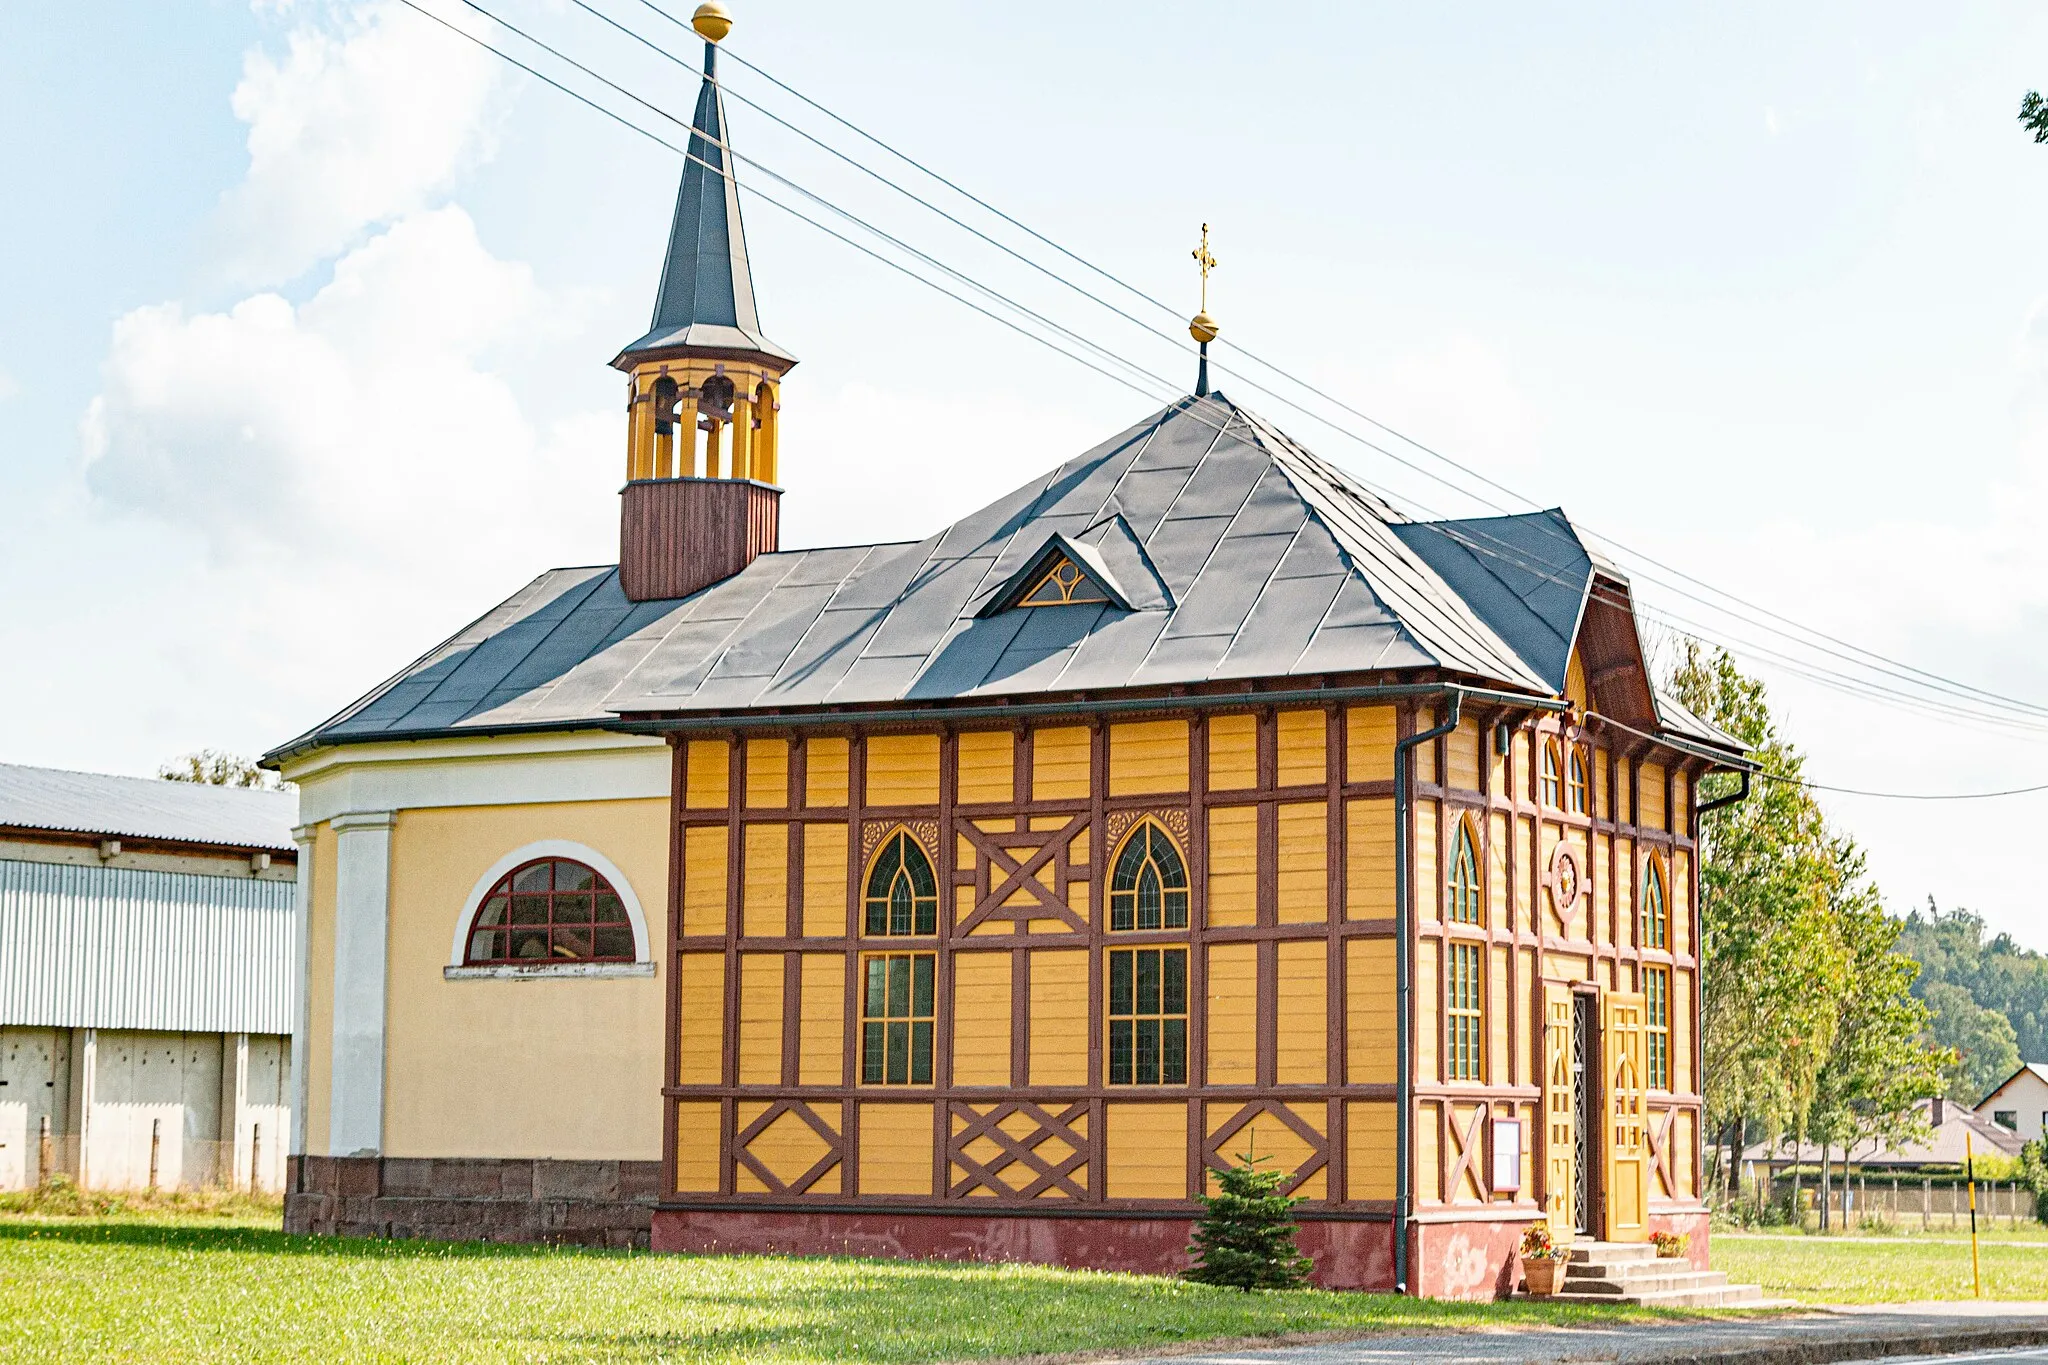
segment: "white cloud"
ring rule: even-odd
[[[0,369],[0,402],[4,402],[19,394],[20,388],[18,383],[5,369]]]
[[[344,13],[334,30],[303,16],[288,36],[282,58],[260,49],[249,52],[231,102],[236,116],[249,125],[247,178],[222,199],[227,273],[251,285],[283,281],[352,244],[365,226],[387,222],[426,206],[460,171],[489,154],[488,117],[496,76],[490,55],[392,0],[379,0]]]
[[[83,422],[88,487],[101,502],[171,523],[203,537],[217,558],[286,547],[297,560],[367,559],[401,568],[441,557],[458,537],[470,563],[537,568],[536,523],[570,528],[573,542],[605,521],[603,500],[595,495],[618,452],[596,416],[539,431],[509,384],[487,366],[502,339],[540,326],[548,304],[523,264],[497,260],[483,247],[466,212],[453,206],[408,216],[336,262],[331,281],[301,308],[269,292],[245,299],[226,312],[191,315],[175,303],[135,309],[116,323],[102,388]],[[592,509],[563,519],[562,507]]]

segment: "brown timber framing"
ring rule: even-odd
[[[1438,683],[1071,699],[1060,703],[635,718],[632,728],[667,734],[676,745],[671,911],[672,953],[715,950],[725,954],[721,1086],[679,1085],[680,972],[671,970],[664,1147],[666,1204],[681,1208],[986,1210],[1034,1215],[1149,1216],[1192,1208],[1189,1200],[1107,1198],[1105,1105],[1124,1100],[1188,1103],[1187,1190],[1197,1190],[1213,1132],[1289,1105],[1317,1114],[1323,1132],[1297,1178],[1325,1170],[1327,1197],[1306,1216],[1387,1218],[1394,1201],[1348,1199],[1346,1100],[1400,1100],[1397,1084],[1351,1084],[1344,1030],[1348,939],[1392,937],[1393,918],[1346,920],[1345,801],[1395,796],[1394,781],[1348,779],[1349,707],[1396,705],[1399,734],[1413,734],[1415,707],[1458,690],[1480,725],[1429,742],[1427,778],[1415,778],[1404,841],[1469,810],[1478,829],[1488,975],[1494,944],[1507,948],[1508,1057],[1495,1059],[1488,1027],[1486,1083],[1413,1083],[1407,1109],[1432,1101],[1447,1129],[1453,1100],[1505,1115],[1523,1113],[1541,1096],[1527,1056],[1535,1009],[1514,1010],[1525,951],[1540,979],[1546,950],[1579,954],[1613,987],[1648,960],[1686,968],[1696,1004],[1697,859],[1690,818],[1669,800],[1672,774],[1683,772],[1688,809],[1700,775],[1728,759],[1665,745],[1665,830],[1636,829],[1639,779],[1649,745],[1600,747],[1608,771],[1580,817],[1540,806],[1519,758],[1540,754],[1538,734],[1560,733],[1563,701]],[[937,938],[891,943],[935,950],[938,999],[931,1087],[857,1085],[864,825],[934,824],[934,861],[942,898]],[[1021,832],[1052,815],[1086,819],[1087,931],[1037,932],[1021,921],[1013,934],[960,938],[954,899],[968,870],[955,865],[961,832],[976,819],[1014,817]],[[1687,853],[1686,954],[1644,953],[1621,927],[1642,881],[1632,868],[1629,907],[1617,905],[1618,858],[1608,858],[1603,896],[1612,923],[1577,939],[1544,932],[1542,868],[1519,864],[1541,847],[1544,823],[1627,839],[1638,868],[1649,847]],[[1104,949],[1111,944],[1189,947],[1188,1085],[1106,1086],[1103,1062]],[[955,1117],[1013,1102],[1056,1113],[1086,1105],[1084,1199],[952,1198]],[[1189,930],[1106,932],[1106,876],[1114,850],[1111,816],[1184,808],[1191,907]],[[743,1195],[736,1189],[736,1104],[747,1100],[794,1104],[837,1117],[842,1196]],[[1029,1006],[1032,949],[1086,947],[1090,1026],[1085,1084],[1030,1086]],[[1005,949],[1011,964],[1009,1087],[954,1084],[952,954]],[[1312,938],[1326,943],[1326,1084],[1277,1085],[1274,1066],[1275,943]],[[1207,1085],[1207,946],[1234,942],[1258,944],[1257,1084]],[[859,1101],[914,1100],[933,1104],[930,1194],[862,1197],[859,1190]],[[1276,922],[1276,811],[1281,804],[1325,802],[1328,883],[1322,923]],[[1247,926],[1207,927],[1208,811],[1217,806],[1257,806],[1259,854],[1255,921]],[[800,953],[838,953],[846,963],[840,1085],[796,1086]],[[1109,720],[1185,719],[1190,733],[1186,792],[1109,797]],[[738,1084],[740,954],[784,953],[781,1085]],[[939,804],[871,811],[866,802],[866,737],[908,730],[939,735]],[[740,872],[746,818],[766,818],[789,828],[788,913],[782,938],[746,935]],[[805,830],[822,822],[848,829],[846,924],[841,937],[801,936]],[[723,822],[729,830],[725,934],[684,936],[682,908],[684,829]],[[1090,781],[1085,798],[1031,800],[1034,718],[1045,728],[1064,720],[1087,725]],[[720,1102],[718,1193],[676,1195],[677,1100]],[[959,734],[992,728],[1014,735],[1012,801],[962,805],[957,799]],[[1226,711],[1256,715],[1258,786],[1222,794],[1209,791],[1209,716]],[[1280,709],[1320,709],[1326,716],[1324,781],[1279,787],[1274,715]],[[688,739],[724,739],[729,748],[726,810],[691,810],[685,803]],[[774,810],[745,805],[747,738],[789,740],[786,807]],[[804,737],[847,740],[847,805],[809,806]],[[1426,937],[1444,943],[1439,852],[1434,886],[1412,889],[1418,913],[1409,952]],[[1657,1097],[1666,1143],[1677,1106],[1697,1110],[1699,1032],[1695,1008],[1688,1031],[1688,1093]],[[1477,791],[1450,787],[1449,742],[1479,743]],[[1450,1198],[1446,1162],[1481,1167],[1483,1154],[1438,1140],[1439,1190]],[[1493,895],[1495,814],[1507,839],[1502,866],[1511,887],[1496,910]],[[1490,755],[1493,723],[1505,719],[1531,742]],[[1614,811],[1615,775],[1626,768],[1629,810]],[[1600,720],[1590,716],[1572,735],[1592,745]],[[1535,1194],[1528,1181],[1513,1207],[1524,1217]],[[1418,1222],[1451,1215],[1417,1203]],[[1523,819],[1536,831],[1532,849],[1521,848]],[[1490,1129],[1472,1120],[1464,1131],[1485,1142]]]

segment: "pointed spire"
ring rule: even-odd
[[[685,347],[756,353],[794,365],[796,358],[763,337],[757,315],[734,166],[728,151],[728,122],[716,70],[717,44],[730,29],[730,19],[720,4],[706,3],[697,10],[692,24],[705,39],[703,76],[677,198],[668,247],[649,331],[623,351],[617,363],[639,354]]]

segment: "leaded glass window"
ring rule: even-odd
[[[929,857],[907,831],[899,829],[885,840],[869,872],[865,898],[865,932],[870,935],[903,936],[929,936],[937,933],[938,894],[936,880]]]
[[[1447,889],[1447,914],[1451,922],[1476,925],[1483,922],[1481,886],[1471,824],[1461,819],[1456,825],[1457,832]]]
[[[1477,944],[1454,943],[1449,946],[1447,1013],[1447,1079],[1462,1081],[1480,1081],[1483,1061],[1484,1000],[1483,949]]]
[[[602,875],[583,863],[563,858],[542,858],[520,865],[496,883],[482,902],[472,925],[464,958],[465,965],[537,965],[573,962],[631,962],[637,959],[632,927],[620,896]]]
[[[890,953],[868,955],[864,960],[862,1015],[862,1080],[864,1084],[925,1085],[932,1083],[935,955],[931,953]]]
[[[1588,766],[1583,749],[1573,745],[1568,756],[1566,787],[1566,808],[1573,814],[1587,814],[1590,808],[1589,795]]]
[[[1642,893],[1642,946],[1657,949],[1667,949],[1669,931],[1664,882],[1661,864],[1652,856],[1647,862]]]
[[[1187,988],[1187,950],[1183,948],[1112,949],[1109,955],[1109,1083],[1113,1085],[1177,1085],[1186,1084]]]
[[[1128,837],[1114,866],[1110,890],[1110,927],[1112,931],[1178,929],[1188,926],[1188,880],[1183,860],[1166,831],[1149,820],[1140,823]]]
[[[1670,974],[1668,968],[1654,967],[1645,971],[1646,1037],[1646,1067],[1648,1088],[1667,1091],[1670,1087],[1670,1007],[1669,990]]]

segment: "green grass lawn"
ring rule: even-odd
[[[1814,1303],[1868,1303],[1971,1298],[1972,1290],[1970,1249],[1966,1229],[1959,1244],[1943,1239],[1943,1235],[1826,1237],[1789,1234],[1751,1236],[1717,1231],[1712,1236],[1712,1261],[1735,1282],[1761,1284],[1766,1294]],[[2048,1301],[2048,1231],[2037,1226],[1982,1239],[1981,1258],[1984,1298]]]
[[[701,1361],[932,1361],[1163,1344],[1225,1337],[1308,1332],[1410,1330],[1485,1324],[1614,1322],[1671,1317],[1637,1310],[1426,1303],[1378,1295],[1311,1292],[1244,1294],[1165,1279],[1042,1269],[829,1258],[691,1257],[464,1244],[345,1241],[288,1236],[247,1219],[176,1215],[45,1218],[0,1213],[0,1359],[199,1361],[495,1361],[678,1360]]]

